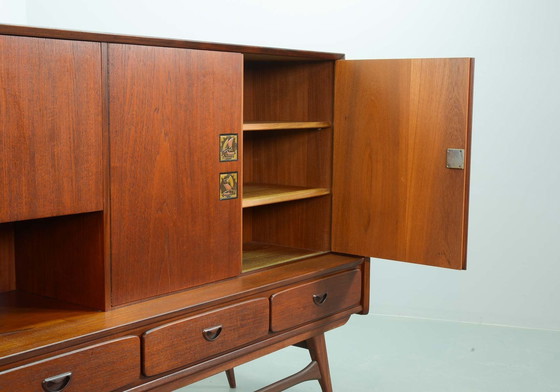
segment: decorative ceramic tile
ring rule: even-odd
[[[220,161],[224,162],[225,161],[238,161],[238,134],[222,134],[219,136],[220,152]]]
[[[220,173],[220,200],[236,199],[238,196],[238,172],[228,172],[224,173]]]

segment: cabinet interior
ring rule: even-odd
[[[301,62],[297,61],[261,61],[251,58],[244,61],[243,189],[243,272],[319,254],[329,251],[330,243],[332,164],[332,133],[334,61]]]
[[[6,223],[0,224],[0,271],[2,277],[0,281],[0,307],[17,297],[28,302],[35,295],[49,297],[56,302],[71,303],[92,309],[102,309],[106,307],[103,222],[103,211]]]

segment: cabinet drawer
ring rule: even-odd
[[[150,376],[181,367],[250,342],[267,335],[269,328],[269,312],[268,299],[259,298],[166,324],[150,330],[143,335],[143,372],[146,376]]]
[[[359,270],[354,270],[325,278],[284,290],[271,296],[271,330],[275,332],[294,327],[332,314],[360,303],[362,290],[361,283],[361,274]]]
[[[135,336],[130,336],[87,347],[21,366],[16,368],[0,372],[0,391],[36,392],[41,391],[55,392],[64,390],[64,392],[95,392],[110,391],[124,386],[140,378],[140,346],[139,338]]]

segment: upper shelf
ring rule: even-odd
[[[323,188],[307,188],[294,186],[259,184],[244,184],[243,197],[242,204],[243,208],[252,207],[283,202],[303,199],[327,195],[330,193],[329,189]]]
[[[300,130],[309,129],[320,129],[327,128],[331,126],[331,122],[251,122],[243,124],[243,131],[254,131],[277,130],[293,130],[302,129]]]

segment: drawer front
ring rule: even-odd
[[[271,328],[272,332],[280,331],[322,318],[353,306],[360,305],[362,287],[361,271],[354,270],[325,278],[284,290],[271,296]]]
[[[135,336],[130,336],[87,347],[28,364],[12,369],[0,372],[0,391],[37,392],[55,392],[64,390],[64,392],[96,392],[111,391],[124,386],[139,379],[140,375],[140,339]]]
[[[178,368],[256,340],[267,335],[269,328],[269,312],[268,299],[259,298],[191,317],[172,322],[147,331],[142,337],[143,357],[143,372],[147,377]]]

